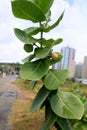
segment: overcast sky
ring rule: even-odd
[[[51,20],[53,20],[48,24],[52,24],[59,16],[62,12],[64,10],[65,10],[65,14],[63,19],[59,26],[48,34],[44,35],[45,37],[49,38],[53,37],[55,39],[62,37],[63,38],[63,42],[57,47],[54,49],[60,51],[61,47],[67,46],[67,45],[75,49],[76,49],[76,54],[75,58],[76,62],[83,62],[84,56],[87,56],[87,0],[54,0],[54,3],[51,9],[52,11],[52,16]],[[13,16],[11,9],[11,5],[10,0],[1,0],[0,5],[0,62],[21,62],[22,59],[28,55],[28,54],[24,52],[23,47],[23,43],[22,43],[18,40],[14,34],[13,29],[14,28],[19,28],[23,29],[28,27],[32,25],[33,27],[34,25],[34,24],[28,21],[18,19]]]

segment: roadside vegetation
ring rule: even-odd
[[[29,90],[29,84],[32,82],[28,81],[27,81],[19,79],[18,81],[12,83],[17,86],[17,87],[20,91],[19,95],[16,101],[13,105],[12,110],[12,112],[9,118],[9,124],[11,125],[12,129],[13,130],[38,130],[41,125],[43,122],[45,117],[44,108],[42,110],[38,110],[32,114],[29,113],[30,105],[31,107],[32,100],[37,93],[40,88],[41,84],[41,82],[40,82],[36,85],[38,86],[34,88],[33,91]],[[72,91],[72,88],[73,84],[77,84],[69,81],[66,81],[63,87],[61,88],[65,91]],[[85,94],[86,97],[87,95],[87,85],[86,85],[79,83],[79,91]],[[51,129],[52,130],[56,130],[53,126]]]
[[[12,112],[9,118],[9,123],[12,128],[12,130],[38,130],[43,122],[45,117],[44,108],[42,110],[38,110],[32,114],[29,113],[29,110],[32,103],[32,100],[35,96],[40,88],[41,84],[41,82],[38,82],[37,87],[35,87],[35,90],[34,88],[32,92],[29,88],[29,85],[32,83],[29,81],[24,80],[20,79],[12,83],[13,84],[16,86],[17,86],[18,90],[19,90],[17,99],[15,103],[13,104],[12,108]],[[53,126],[51,129],[52,130],[56,130]]]

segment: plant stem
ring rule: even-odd
[[[57,130],[62,130],[58,124],[56,121],[54,125]]]
[[[48,100],[46,101],[45,110],[45,117],[46,119],[49,115],[50,109],[50,104]]]
[[[40,34],[40,39],[44,38],[43,37],[43,31],[41,31]],[[40,21],[40,23],[40,28],[42,25]],[[41,48],[42,46],[42,40],[41,42]]]
[[[45,119],[49,116],[50,108],[50,104],[48,100],[46,100],[45,109]],[[49,130],[50,130],[50,129],[49,128]]]
[[[40,47],[34,43],[34,45],[38,48]]]

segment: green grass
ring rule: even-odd
[[[71,91],[72,87],[75,83],[68,81],[67,80],[61,89],[65,90],[66,91]],[[87,98],[87,85],[86,84],[78,83],[77,83],[79,86],[79,91],[83,93],[84,93],[84,94]]]

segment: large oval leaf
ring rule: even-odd
[[[50,8],[52,5],[54,0],[35,0],[36,4],[37,3],[44,13],[47,13]]]
[[[43,103],[48,96],[50,92],[49,90],[48,90],[43,86],[39,91],[36,96],[35,99],[34,99],[31,107],[30,110],[31,113],[40,108]]]
[[[42,45],[45,46],[52,46],[54,42],[54,40],[52,39],[47,39],[49,40],[43,39],[41,42]]]
[[[46,74],[49,69],[49,61],[47,60],[39,60],[32,62],[28,62],[23,65],[20,70],[20,74],[21,78],[25,79],[30,80],[36,81],[40,79]]]
[[[35,35],[41,31],[40,28],[41,27],[29,27],[31,28],[24,29],[24,32],[30,36],[33,35]]]
[[[64,83],[65,79],[69,76],[69,72],[66,70],[49,70],[45,77],[44,76],[43,81],[47,89],[52,90],[58,89],[58,87],[59,87]]]
[[[51,48],[51,46],[47,47],[41,48],[36,48],[35,50],[35,54],[37,58],[41,58],[42,59],[48,56]]]
[[[50,100],[51,106],[51,107],[54,112],[55,113],[59,116],[63,118],[72,119],[81,119],[83,115],[84,111],[84,103],[83,105],[79,98],[75,95],[69,92],[67,92],[59,91],[57,94],[52,96]]]
[[[34,2],[30,0],[31,1],[27,0],[14,0],[11,2],[12,6],[12,11],[15,17],[24,19],[33,21],[34,22],[39,22],[47,20],[46,19],[45,15],[44,14],[37,4],[34,3],[36,2]]]
[[[29,44],[36,43],[38,40],[30,36],[29,36],[23,31],[19,29],[15,28],[14,31],[15,34],[19,40],[27,44]]]

